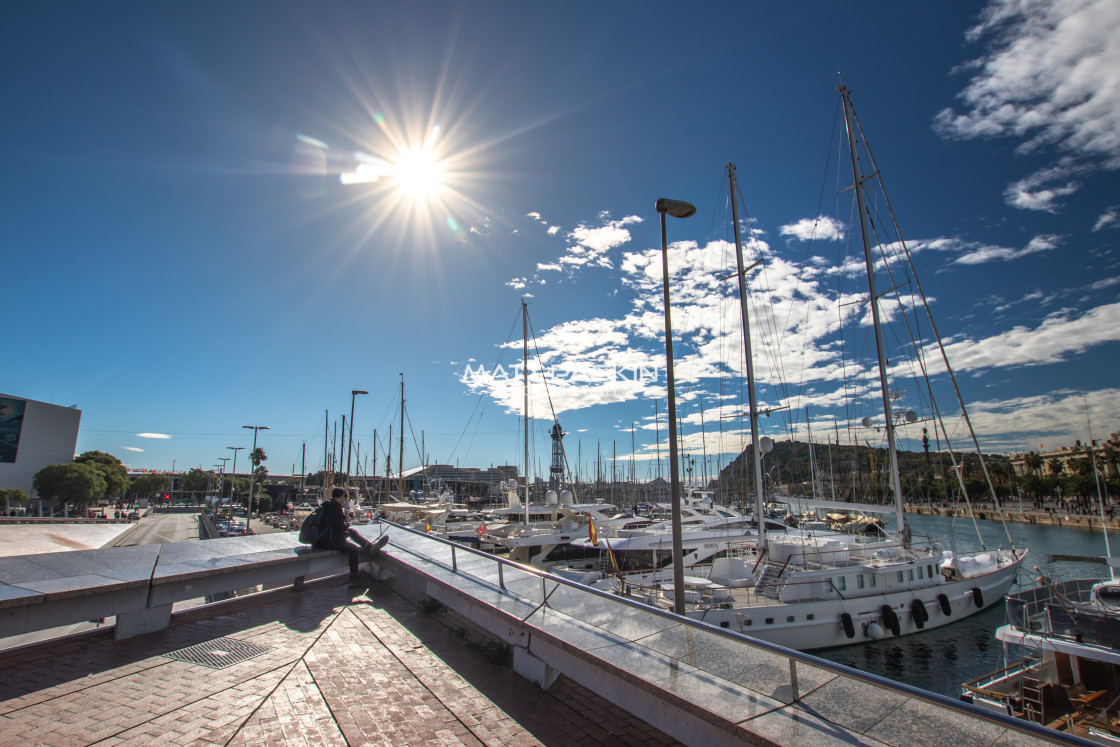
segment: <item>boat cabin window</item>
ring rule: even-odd
[[[766,618],[765,621],[767,625],[772,625],[774,622],[774,618]]]
[[[840,582],[838,587],[839,591],[846,591],[846,577],[839,577],[838,581]]]
[[[897,574],[897,582],[902,583],[904,579],[904,576],[902,571],[898,571]]]
[[[927,565],[926,568],[927,574],[927,578],[933,579],[933,569],[932,565]]]
[[[863,574],[859,574],[856,578],[857,578],[857,589],[861,589],[865,588],[865,580]]]
[[[786,621],[789,623],[793,623],[795,620],[795,616],[789,615],[791,616],[787,616]]]
[[[914,574],[913,569],[908,569],[908,580],[912,582],[914,579]]]

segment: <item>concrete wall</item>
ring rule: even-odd
[[[30,497],[34,497],[32,485],[34,474],[48,465],[73,462],[81,413],[79,409],[54,405],[0,393],[0,397],[26,401],[16,460],[14,463],[0,462],[0,489],[21,489]]]

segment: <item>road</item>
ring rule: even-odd
[[[141,519],[137,529],[115,546],[128,546],[199,540],[199,515],[194,513],[186,514],[177,514],[152,514]]]
[[[133,546],[137,545],[199,540],[199,514],[152,514],[141,519],[135,531],[114,546]],[[82,622],[54,629],[39,631],[23,635],[0,639],[0,649],[32,643],[99,627],[96,622]],[[203,599],[177,603],[175,607],[176,611],[201,604]],[[114,619],[110,618],[106,621],[112,623]]]

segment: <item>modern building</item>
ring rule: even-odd
[[[73,462],[81,414],[76,407],[65,407],[0,393],[0,489],[21,489],[29,497],[33,497],[33,478],[38,471],[49,465]]]

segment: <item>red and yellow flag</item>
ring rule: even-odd
[[[598,547],[599,543],[597,535],[597,531],[595,525],[593,517],[589,520],[589,538],[594,547]]]
[[[426,519],[424,529],[425,533],[430,533],[431,529],[430,521]]]

